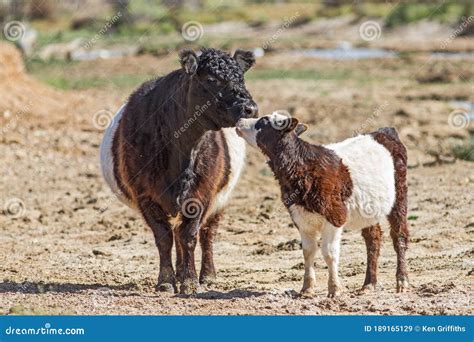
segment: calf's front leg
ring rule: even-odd
[[[323,230],[322,239],[322,252],[324,259],[326,262],[329,270],[328,287],[328,297],[332,298],[338,296],[341,290],[341,287],[338,274],[338,270],[340,249],[340,244],[342,232],[343,227],[335,227],[329,224],[326,224]]]
[[[303,286],[301,293],[302,296],[309,297],[314,296],[315,292],[315,275],[314,262],[315,256],[318,246],[317,239],[320,231],[314,230],[306,230],[300,229],[300,233],[302,244],[304,259],[304,264],[305,270]]]

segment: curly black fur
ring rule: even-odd
[[[223,51],[210,48],[204,48],[200,51],[203,53],[199,56],[199,65],[198,70],[204,70],[220,79],[225,81],[240,82],[244,82],[244,71],[242,67],[238,64],[236,60],[227,53]]]

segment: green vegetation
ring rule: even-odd
[[[330,70],[326,72],[317,71],[313,70],[299,69],[288,69],[284,70],[270,69],[256,69],[254,70],[250,70],[246,76],[247,79],[252,80],[286,79],[307,80],[339,80],[346,79],[351,77],[352,71],[347,69],[345,70]]]
[[[147,74],[126,74],[100,75],[86,76],[68,72],[68,69],[80,62],[53,60],[46,62],[37,59],[27,60],[26,65],[28,72],[41,81],[54,87],[62,90],[81,89],[104,87],[110,86],[135,88],[143,82],[153,77]]]
[[[468,6],[467,3],[463,4],[458,1],[457,2],[451,1],[445,1],[440,4],[438,3],[409,3],[411,2],[402,3],[394,7],[393,11],[386,17],[385,24],[389,28],[414,22],[425,19],[428,20],[437,20],[442,22],[453,23],[459,22],[461,17],[472,15],[473,6]]]
[[[453,155],[457,158],[463,160],[474,162],[474,133],[471,132],[470,139],[471,140],[461,145],[459,145],[455,146],[452,150]]]

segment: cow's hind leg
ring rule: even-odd
[[[173,232],[172,227],[168,221],[165,214],[159,205],[150,200],[141,200],[140,210],[146,222],[152,230],[154,235],[156,245],[158,249],[160,258],[160,268],[157,287],[157,291],[172,292],[176,291],[176,281],[175,274],[173,269],[172,260]]]
[[[202,257],[200,275],[199,280],[201,284],[205,284],[210,283],[216,278],[216,273],[213,258],[213,241],[216,234],[221,214],[217,213],[207,219],[206,223],[201,227],[199,239],[202,251]]]
[[[362,290],[371,290],[375,288],[377,281],[377,274],[378,258],[380,253],[381,241],[382,237],[382,233],[379,223],[370,227],[364,228],[362,231],[362,235],[365,241],[367,252],[367,262],[366,275]]]

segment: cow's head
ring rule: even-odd
[[[232,58],[228,53],[215,49],[204,49],[198,54],[191,50],[183,50],[180,54],[180,61],[184,72],[189,76],[188,109],[202,108],[199,115],[203,117],[200,121],[210,129],[235,126],[238,120],[242,118],[255,118],[258,112],[257,106],[245,86],[244,79],[244,73],[256,62],[253,53],[249,51],[237,50]]]

